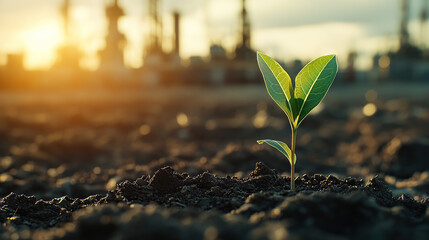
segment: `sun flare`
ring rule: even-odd
[[[56,22],[50,22],[45,24],[37,26],[28,30],[24,33],[25,41],[25,52],[28,53],[25,65],[28,68],[47,68],[54,62],[55,58],[55,50],[60,44],[63,38],[61,29]]]

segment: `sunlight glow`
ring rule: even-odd
[[[55,49],[59,46],[62,39],[62,34],[61,30],[58,25],[54,22],[50,22],[45,24],[26,31],[25,36],[25,52],[28,53],[27,58],[25,63],[25,67],[30,69],[37,68],[48,68],[55,60]]]
[[[178,125],[182,127],[186,127],[189,126],[189,120],[188,116],[184,113],[179,113],[176,118]]]
[[[373,115],[377,112],[377,108],[375,104],[371,103],[366,104],[363,108],[362,111],[365,116],[369,117]]]
[[[139,133],[144,136],[144,135],[148,135],[151,131],[151,129],[150,125],[146,124],[142,124],[144,125],[141,125],[139,129]]]

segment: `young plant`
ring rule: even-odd
[[[271,97],[285,113],[288,118],[291,128],[292,133],[291,148],[283,142],[269,139],[256,141],[260,144],[266,143],[284,154],[289,161],[291,166],[291,190],[295,190],[295,179],[294,179],[296,159],[295,149],[297,129],[303,120],[310,112],[314,108],[321,102],[333,82],[338,70],[336,55],[328,55],[317,58],[306,65],[298,74],[293,83],[287,72],[273,59],[259,52],[257,54],[257,61],[263,76],[268,93]]]

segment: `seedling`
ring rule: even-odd
[[[292,135],[291,148],[283,142],[269,139],[256,141],[260,144],[266,143],[284,154],[289,161],[291,166],[291,190],[295,190],[295,171],[296,157],[295,150],[297,129],[303,120],[310,112],[314,108],[321,102],[332,84],[338,70],[336,55],[328,55],[317,58],[306,65],[298,74],[293,83],[287,72],[273,59],[259,52],[258,51],[257,56],[258,64],[263,76],[268,93],[271,97],[285,113],[288,118],[291,128]]]

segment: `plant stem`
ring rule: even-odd
[[[291,160],[292,158],[291,165],[291,190],[294,191],[295,189],[295,160],[295,152],[296,138],[297,128],[293,128],[292,130],[292,134],[291,151]]]

